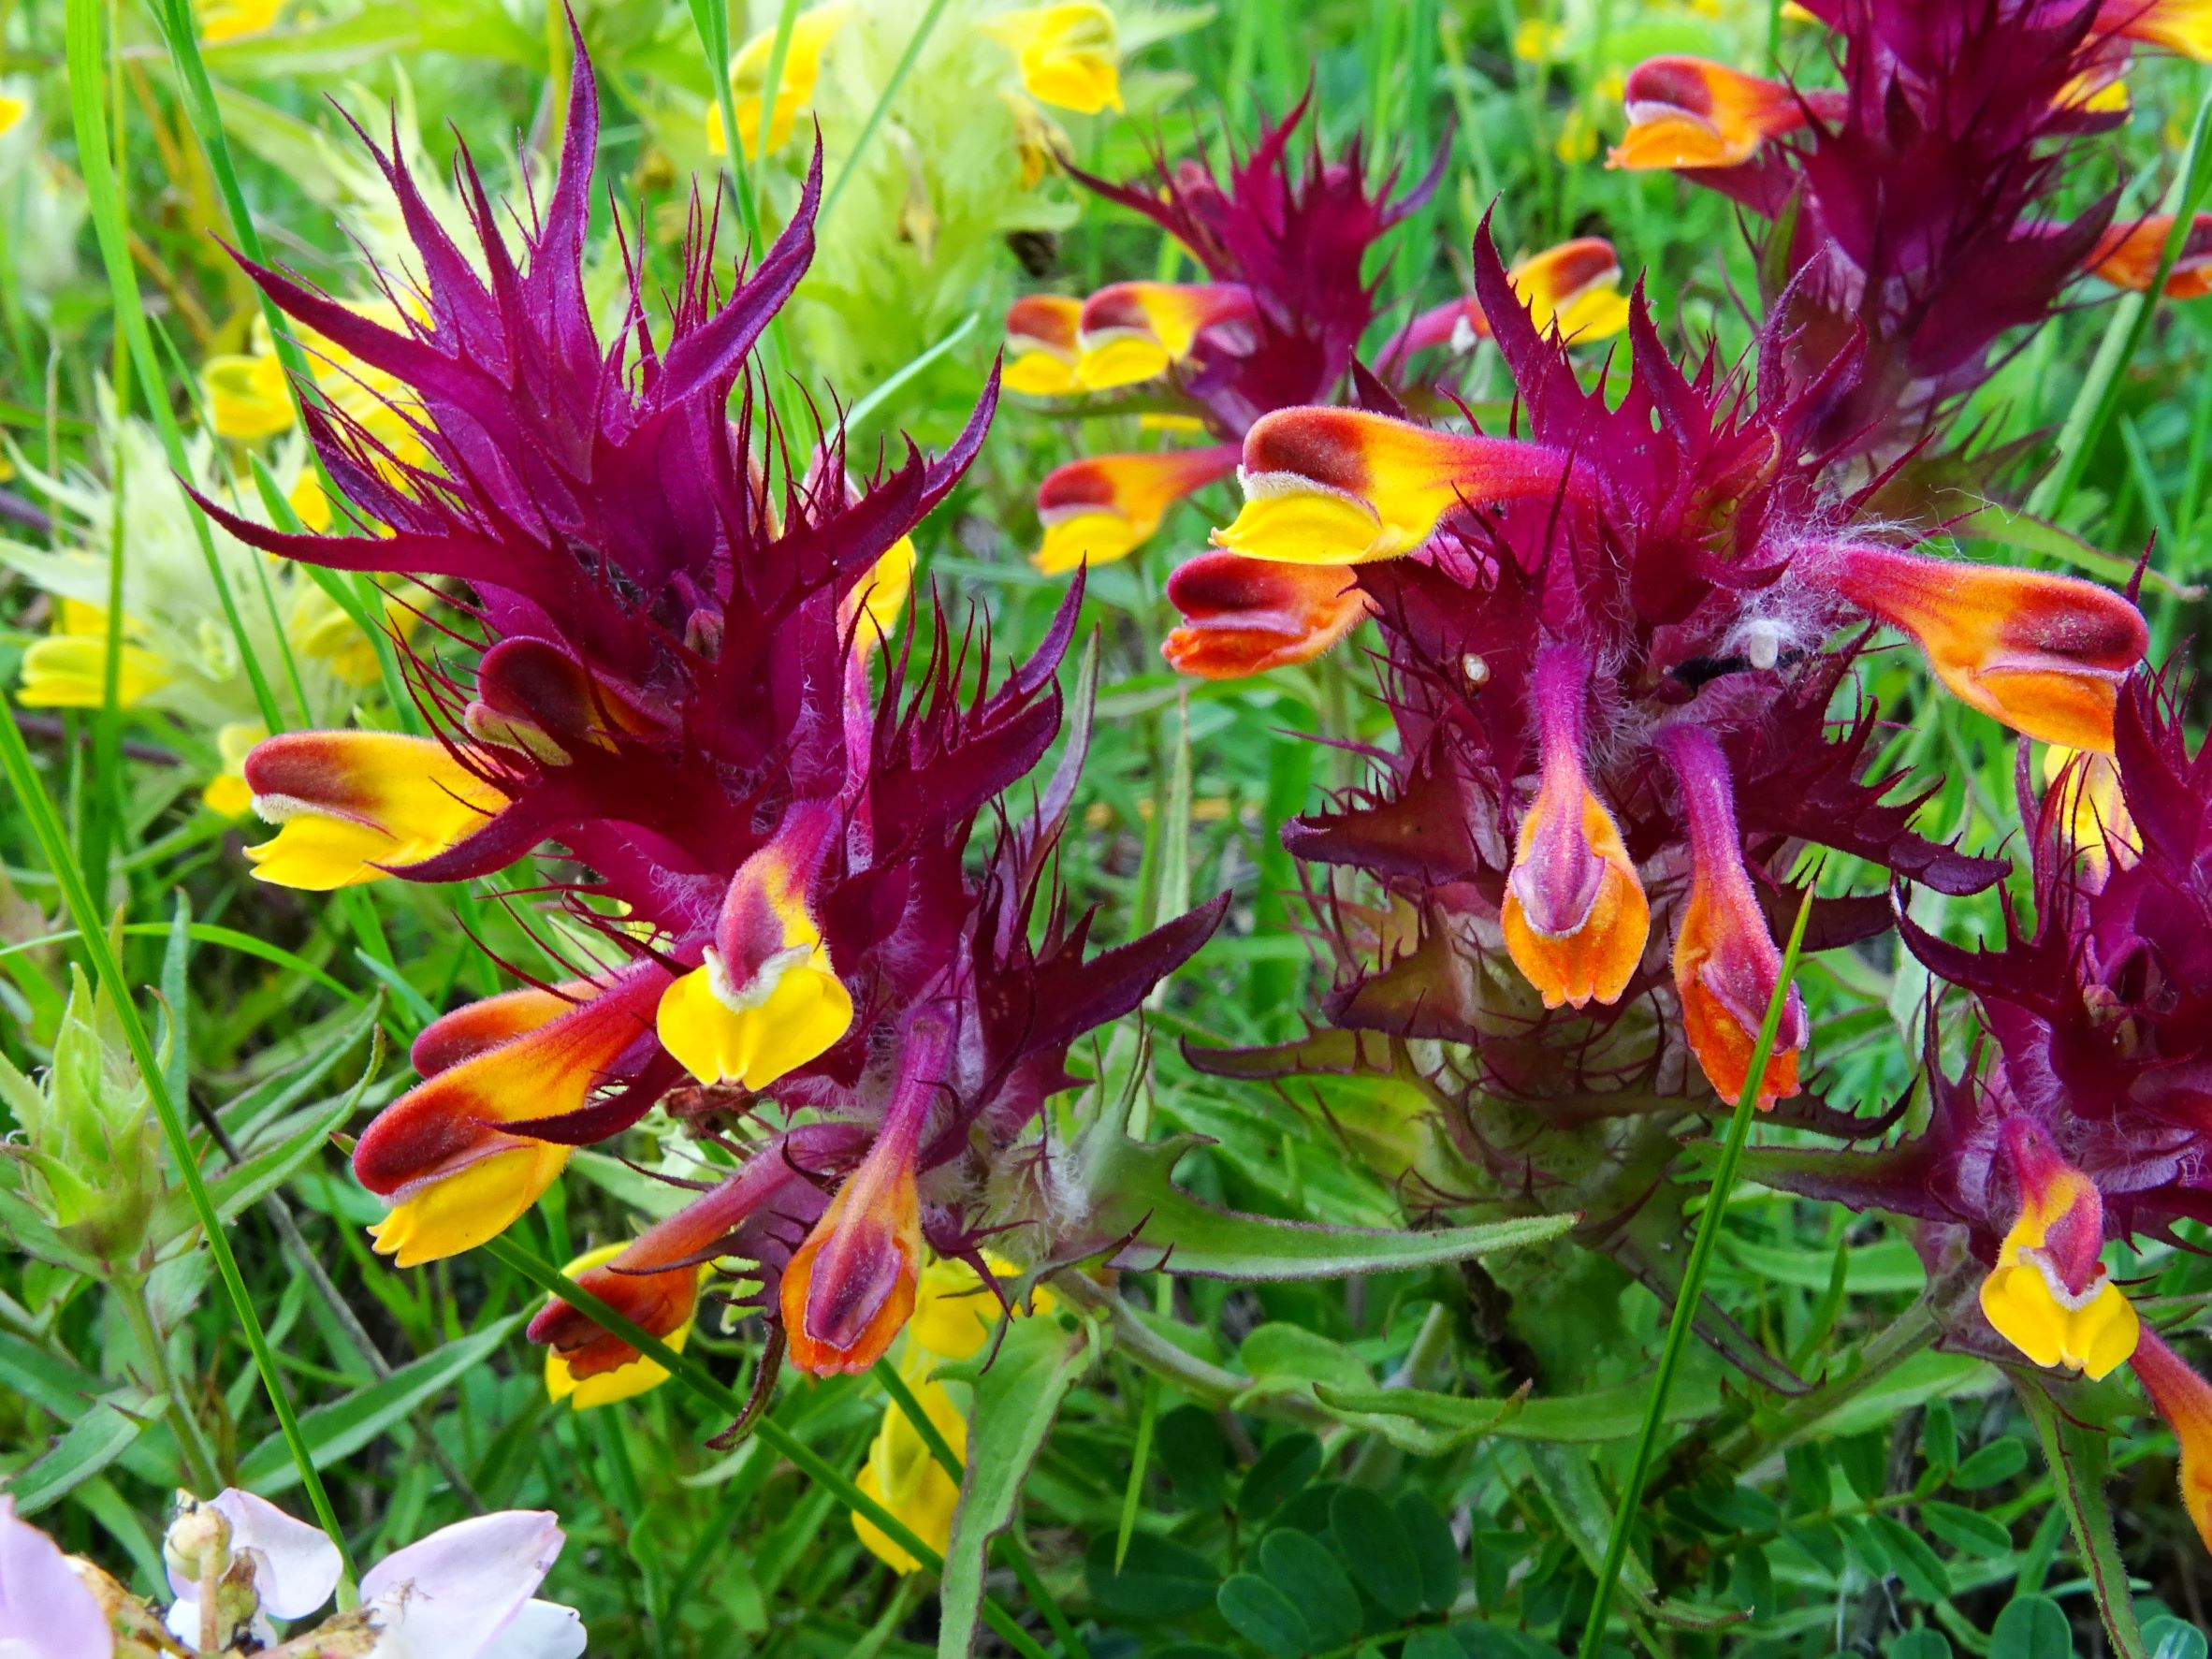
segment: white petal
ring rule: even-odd
[[[12,1659],[111,1659],[114,1639],[94,1593],[80,1579],[60,1550],[39,1529],[15,1518],[12,1497],[0,1493],[0,1652]]]
[[[575,1609],[554,1603],[534,1599],[523,1605],[510,1623],[482,1652],[477,1659],[579,1659],[586,1648],[586,1631]]]
[[[237,1489],[226,1489],[211,1505],[231,1523],[233,1553],[252,1554],[255,1588],[264,1612],[282,1620],[298,1619],[319,1608],[334,1593],[342,1568],[339,1551],[323,1531],[290,1516],[267,1500]]]
[[[564,1536],[551,1512],[504,1511],[458,1522],[386,1558],[363,1576],[362,1599],[376,1609],[381,1633],[374,1659],[481,1659],[527,1603],[561,1549]]]

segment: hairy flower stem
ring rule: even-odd
[[[1717,1446],[1712,1456],[1720,1466],[1740,1470],[1797,1441],[1842,1406],[1932,1344],[1940,1331],[1930,1297],[1925,1292],[1901,1316],[1874,1333],[1857,1352],[1857,1367],[1802,1396],[1787,1401],[1772,1413],[1745,1423]]]
[[[137,1342],[153,1390],[167,1402],[185,1474],[199,1495],[213,1494],[224,1485],[213,1449],[169,1362],[165,1344],[149,1303],[147,1275],[133,1271],[120,1273],[110,1287]]]

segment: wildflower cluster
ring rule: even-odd
[[[254,276],[292,316],[407,390],[411,458],[341,403],[311,410],[310,433],[348,498],[386,533],[323,537],[278,532],[206,503],[230,532],[272,552],[343,569],[463,585],[408,668],[431,734],[304,732],[268,739],[246,761],[255,808],[281,828],[251,855],[263,880],[323,890],[383,878],[447,882],[489,875],[556,841],[572,919],[604,946],[593,959],[444,1016],[415,1040],[416,1085],[361,1135],[354,1169],[391,1206],[375,1242],[404,1266],[478,1245],[527,1211],[580,1145],[608,1138],[664,1102],[718,1150],[719,1177],[687,1207],[580,1278],[657,1334],[688,1326],[706,1263],[735,1255],[795,1363],[816,1373],[865,1368],[884,1352],[912,1309],[924,1244],[976,1269],[982,1229],[1048,1202],[1049,1170],[1018,1151],[1078,1034],[1129,1009],[1212,928],[1215,906],[1086,961],[1086,922],[1065,915],[1044,877],[1067,792],[1016,827],[997,803],[1041,758],[1061,725],[1055,669],[1073,622],[1072,604],[1040,654],[989,689],[988,649],[930,612],[926,644],[882,649],[908,607],[912,530],[966,470],[991,410],[988,396],[953,450],[856,484],[834,432],[801,471],[754,398],[745,356],[808,265],[818,175],[791,226],[726,299],[719,298],[706,239],[693,243],[666,339],[652,338],[635,279],[618,339],[603,346],[585,306],[579,273],[598,110],[589,73],[577,73],[560,176],[513,262],[473,171],[468,178],[482,277],[427,209],[402,159],[382,157],[414,230],[424,282],[389,327],[266,269]],[[640,1356],[560,1303],[533,1324],[583,1401]],[[975,822],[993,812],[1000,829],[980,868],[964,857]]]

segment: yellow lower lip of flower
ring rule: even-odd
[[[1024,396],[1049,397],[1069,395],[1084,388],[1072,364],[1062,357],[1041,350],[1023,352],[1003,369],[1001,382],[1005,389]]]
[[[499,1152],[434,1183],[398,1205],[369,1231],[376,1252],[391,1256],[402,1269],[448,1257],[480,1245],[502,1232],[531,1206],[565,1167],[572,1148],[552,1142],[531,1142]]]
[[[1107,109],[1122,109],[1117,66],[1112,58],[1085,52],[1049,52],[1025,55],[1021,67],[1023,89],[1040,102],[1084,115],[1096,115]]]
[[[220,436],[248,443],[284,432],[293,426],[294,413],[280,360],[272,354],[227,355],[209,358],[201,374],[207,397],[209,422]]]
[[[299,890],[321,892],[382,880],[386,872],[376,866],[411,862],[411,848],[380,829],[314,813],[303,813],[286,821],[271,839],[245,849],[255,880]]]
[[[817,945],[805,959],[763,971],[776,975],[771,985],[749,997],[725,993],[713,982],[720,970],[706,964],[670,983],[659,1002],[656,1024],[662,1046],[701,1083],[735,1082],[749,1089],[762,1089],[826,1051],[849,1031],[854,1012],[849,993],[830,967],[826,954]]]
[[[16,701],[25,707],[98,708],[105,706],[108,656],[104,630],[97,635],[68,633],[36,640],[25,650],[21,666],[22,683]],[[124,644],[117,671],[116,702],[118,707],[131,707],[171,682],[174,677],[161,659],[142,647]]]
[[[1105,337],[1096,344],[1086,343],[1073,372],[1078,386],[1084,390],[1104,391],[1154,380],[1166,374],[1176,360],[1164,345],[1150,336],[1132,331]]]
[[[2077,1308],[2059,1299],[2042,1270],[2030,1262],[1998,1267],[1982,1284],[1979,1300],[1985,1315],[2002,1336],[2040,1367],[2077,1369],[2092,1381],[2103,1378],[2132,1356],[2141,1338],[2140,1317],[2118,1288],[2106,1280]]]
[[[1248,475],[1244,481],[1248,498],[1234,522],[1212,533],[1213,545],[1239,555],[1276,562],[1298,564],[1355,564],[1395,557],[1419,546],[1426,532],[1386,523],[1372,504],[1361,498],[1286,475],[1278,483]]]
[[[1635,170],[1720,167],[1736,165],[1747,159],[1758,145],[1755,132],[1732,140],[1712,124],[1686,114],[1669,114],[1639,122],[1630,127],[1608,157],[1608,167]]]
[[[1146,540],[1157,524],[1142,524],[1111,511],[1073,512],[1045,526],[1041,549],[1030,559],[1033,565],[1045,575],[1063,575],[1087,565],[1102,565],[1125,559]]]
[[[1611,337],[1626,327],[1630,312],[1629,298],[1615,286],[1608,285],[1588,289],[1570,298],[1563,308],[1536,320],[1539,327],[1555,324],[1564,339],[1592,341]]]

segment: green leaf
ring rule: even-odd
[[[940,1659],[968,1659],[980,1618],[989,1541],[1011,1523],[1023,1484],[1070,1389],[1088,1367],[1093,1352],[1087,1327],[1067,1332],[1055,1317],[1034,1317],[1011,1320],[997,1348],[967,1365],[941,1367],[940,1375],[966,1376],[973,1389],[960,1500],[954,1517],[940,1582],[941,1617],[939,1648]]]
[[[1954,1659],[1954,1651],[1949,1639],[1940,1632],[1928,1627],[1923,1627],[1903,1634],[1893,1639],[1885,1650],[1886,1659]]]
[[[496,1351],[526,1317],[517,1312],[407,1364],[334,1402],[303,1413],[298,1424],[314,1468],[321,1470],[375,1439]],[[237,1484],[266,1496],[286,1490],[301,1477],[282,1435],[270,1435],[240,1461]]]
[[[1210,1562],[1180,1544],[1141,1531],[1132,1536],[1118,1572],[1114,1565],[1114,1536],[1109,1532],[1094,1539],[1085,1553],[1085,1580],[1091,1598],[1110,1614],[1137,1619],[1163,1619],[1187,1615],[1213,1605],[1219,1577]]]
[[[1433,1611],[1447,1611],[1457,1598],[1460,1577],[1460,1556],[1448,1521],[1429,1497],[1413,1490],[1401,1493],[1395,1504],[1395,1512],[1409,1539],[1421,1581],[1423,1604]]]
[[[1074,1166],[1091,1206],[1089,1230],[1101,1252],[1121,1240],[1134,1240],[1113,1251],[1113,1265],[1132,1271],[1157,1271],[1252,1281],[1333,1278],[1447,1264],[1548,1241],[1572,1230],[1578,1215],[1520,1218],[1428,1231],[1334,1227],[1234,1212],[1206,1203],[1173,1185],[1171,1172],[1183,1156],[1206,1141],[1186,1135],[1148,1142],[1134,1142],[1123,1130],[1124,1110],[1098,1110],[1077,1146]]]
[[[2020,1439],[2009,1436],[1989,1443],[1974,1451],[1960,1463],[1952,1478],[1951,1484],[1964,1490],[1980,1490],[2011,1480],[2024,1470],[2029,1461],[2028,1448]]]
[[[1226,1621],[1248,1641],[1273,1659],[1296,1659],[1306,1651],[1311,1638],[1307,1625],[1298,1610],[1277,1587],[1255,1574],[1242,1572],[1231,1575],[1219,1588],[1215,1605]]]
[[[2145,1622],[2142,1634],[2153,1659],[2207,1659],[2208,1644],[2205,1633],[2171,1615],[2162,1615]]]
[[[1466,1651],[1453,1635],[1444,1630],[1429,1627],[1416,1632],[1406,1642],[1403,1650],[1403,1659],[1464,1659]]]
[[[1358,1391],[1372,1387],[1372,1376],[1365,1364],[1342,1345],[1296,1324],[1272,1322],[1259,1325],[1246,1337],[1240,1350],[1240,1359],[1255,1382],[1250,1397],[1285,1392],[1302,1394],[1319,1384]]]
[[[2074,1652],[2070,1625],[2058,1602],[2039,1594],[2016,1596],[1999,1617],[1991,1633],[1990,1659],[2072,1659]]]
[[[1398,1620],[1407,1618],[1420,1607],[1423,1594],[1422,1576],[1404,1528],[1389,1505],[1375,1491],[1349,1486],[1337,1493],[1331,1505],[1332,1533],[1356,1580],[1384,1610]]]
[[[1184,1404],[1159,1417],[1154,1433],[1160,1465],[1169,1476],[1180,1499],[1190,1508],[1211,1507],[1222,1502],[1227,1487],[1227,1451],[1215,1413],[1196,1404]]]
[[[1361,1627],[1361,1606],[1357,1590],[1334,1553],[1310,1534],[1289,1528],[1276,1528],[1262,1539],[1257,1555],[1268,1579],[1296,1607],[1317,1648],[1332,1649],[1347,1645],[1357,1637]]]
[[[1929,1499],[1918,1506],[1921,1522],[1928,1532],[1959,1551],[1989,1559],[1999,1558],[2010,1553],[2013,1547],[2009,1530],[1993,1517],[1952,1504]]]
[[[1238,1502],[1239,1512],[1248,1518],[1268,1515],[1309,1484],[1321,1466],[1321,1448],[1317,1437],[1302,1430],[1281,1434],[1265,1448],[1242,1479]]]
[[[1641,1381],[1579,1395],[1498,1399],[1461,1397],[1411,1389],[1348,1390],[1323,1385],[1315,1388],[1316,1398],[1332,1410],[1369,1418],[1404,1418],[1446,1432],[1434,1449],[1483,1435],[1565,1444],[1591,1444],[1632,1438],[1637,1431],[1649,1389]],[[1709,1375],[1685,1377],[1670,1399],[1666,1420],[1676,1425],[1699,1421],[1720,1410],[1719,1382]]]
[[[51,1449],[13,1478],[7,1487],[19,1514],[27,1516],[37,1513],[114,1463],[152,1424],[162,1402],[133,1386],[103,1394],[92,1404]]]
[[[1948,1576],[1940,1559],[1919,1535],[1889,1515],[1870,1517],[1872,1525],[1879,1531],[1896,1570],[1909,1591],[1924,1602],[1946,1600],[1952,1592]]]

